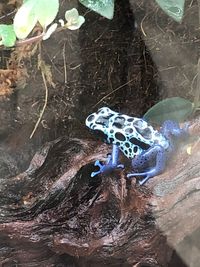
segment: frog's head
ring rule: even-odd
[[[89,115],[86,119],[86,126],[90,128],[92,130],[96,130],[101,131],[105,133],[110,126],[111,117],[112,117],[117,113],[106,107],[102,107],[96,112]]]
[[[116,112],[113,111],[107,107],[102,107],[96,112],[89,115],[86,119],[86,126],[97,133],[99,135],[100,132],[101,137],[103,133],[103,139],[106,140],[107,140],[109,132],[109,130],[111,126],[112,117],[116,115]]]

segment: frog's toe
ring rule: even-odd
[[[124,165],[123,164],[119,164],[118,163],[117,168],[124,169]]]
[[[94,164],[95,168],[96,166],[99,167],[99,170],[95,172],[93,172],[91,173],[91,177],[93,177],[101,173],[102,171],[102,169],[104,165],[102,164],[101,163],[99,160],[96,160]]]
[[[147,173],[129,173],[131,174],[127,174],[127,178],[129,178],[137,176],[143,176]]]
[[[139,181],[139,185],[142,185],[146,183],[152,176],[147,173],[149,172],[146,172],[142,173],[132,173],[127,175],[127,178],[135,177],[142,176],[146,176],[144,179],[140,180]]]
[[[157,169],[153,169],[151,170],[146,172],[136,173],[131,173],[127,175],[127,178],[142,176],[146,177],[145,178],[139,181],[140,186],[141,185],[145,184],[148,180],[158,174],[160,174],[155,170]]]
[[[143,185],[152,177],[147,175],[144,179],[140,180],[139,181],[139,185]]]
[[[94,166],[97,166],[101,169],[103,165],[101,164],[99,160],[96,160],[94,164]]]
[[[122,164],[116,164],[115,162],[113,163],[110,159],[108,163],[107,161],[106,164],[102,164],[99,160],[96,160],[94,164],[95,167],[99,167],[99,170],[95,172],[93,172],[91,173],[91,177],[93,177],[99,174],[108,173],[113,170],[117,168],[122,168],[120,169],[124,168],[124,165]]]
[[[101,171],[96,171],[98,172],[92,172],[91,175],[92,178],[97,175],[101,173]]]

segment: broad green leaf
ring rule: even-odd
[[[20,39],[25,39],[29,34],[32,30],[38,21],[40,22],[41,26],[45,29],[55,18],[58,12],[59,6],[59,0],[24,0],[22,5],[17,12],[14,18],[14,30],[16,34],[16,36]]]
[[[52,23],[56,16],[58,12],[59,6],[59,0],[35,0],[35,13],[37,17],[39,22],[44,29],[51,23]]]
[[[86,7],[92,10],[105,17],[109,19],[112,19],[114,14],[114,0],[80,0],[78,1]]]
[[[85,22],[85,18],[82,16],[80,16],[76,8],[73,8],[73,9],[66,11],[65,16],[65,18],[67,22],[66,27],[71,30],[75,30],[79,29],[84,22]]]
[[[68,21],[72,21],[72,23],[76,22],[79,16],[78,10],[76,8],[72,8],[72,9],[66,11],[65,14],[65,19]]]
[[[173,98],[168,98],[158,103],[151,108],[145,113],[144,118],[147,121],[153,122],[158,124],[162,124],[165,120],[174,120],[178,122],[184,121],[184,120],[188,118],[188,117],[193,111],[194,106],[192,102],[183,98],[177,97],[171,97]]]
[[[156,1],[161,8],[162,8],[164,12],[175,20],[175,21],[180,22],[181,22],[183,16],[184,10],[184,8],[185,0],[156,0]]]
[[[14,45],[16,41],[16,37],[13,27],[13,25],[7,25],[1,24],[0,27],[0,37],[1,39],[0,44],[2,44],[7,47],[11,47],[14,46]]]
[[[33,29],[37,22],[37,17],[35,13],[35,7],[36,1],[34,0],[28,0],[23,3],[23,4],[18,10],[14,18],[14,23],[13,23],[16,36],[20,39],[25,39]]]

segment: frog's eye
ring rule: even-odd
[[[99,116],[96,121],[96,125],[97,124],[107,127],[108,125],[108,119],[110,118],[107,117]]]
[[[88,116],[86,120],[89,122],[92,122],[90,121],[94,120],[95,116],[92,114]]]
[[[93,128],[95,121],[95,116],[96,115],[92,114],[88,116],[85,121],[86,126],[90,128]]]

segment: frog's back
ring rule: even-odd
[[[88,127],[94,130],[99,130],[103,132],[106,136],[107,142],[118,145],[120,149],[128,158],[132,158],[140,154],[145,150],[146,150],[150,147],[155,144],[166,145],[167,140],[165,139],[163,135],[156,130],[144,120],[140,118],[133,117],[119,113],[113,111],[106,107],[99,109],[97,113],[91,114],[88,118],[89,122],[92,117],[92,120]]]
[[[156,130],[154,130],[152,126],[142,119],[125,115],[117,113],[111,117],[109,121],[109,126],[107,130],[108,142],[110,143],[117,144],[122,152],[129,158],[132,158],[140,154],[145,150],[146,150],[154,144],[164,142],[166,141],[164,137]]]

